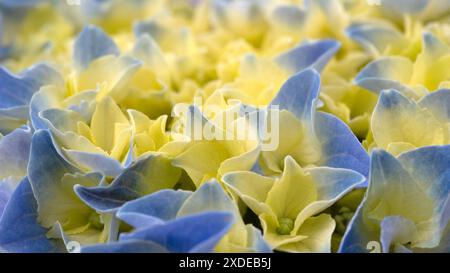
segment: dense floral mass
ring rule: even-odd
[[[450,22],[450,0],[443,0],[99,0],[60,1],[44,0],[0,0],[0,252],[374,252],[450,252]]]

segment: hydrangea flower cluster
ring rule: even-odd
[[[450,252],[450,0],[190,0],[90,0],[68,1],[36,0],[0,0],[0,252],[192,252],[410,252]]]

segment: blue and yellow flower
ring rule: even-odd
[[[251,210],[259,216],[263,229],[264,237],[271,247],[275,249],[290,252],[330,252],[331,242],[331,236],[335,228],[335,223],[332,217],[323,211],[360,183],[365,182],[365,177],[353,171],[341,169],[325,168],[301,168],[292,157],[287,156],[284,163],[284,170],[279,178],[264,177],[253,172],[233,172],[226,174],[223,178],[227,186],[241,198]]]
[[[417,102],[394,90],[387,90],[382,92],[372,118],[372,128],[373,140],[372,147],[378,147],[384,149],[395,156],[407,151],[422,147],[438,145],[446,145],[450,144],[450,117],[449,113],[450,101],[450,90],[443,89],[429,94]]]
[[[429,146],[401,154],[398,158],[382,150],[375,150],[372,154],[369,186],[365,198],[351,223],[343,239],[340,251],[345,252],[367,252],[371,249],[369,243],[374,242],[380,244],[383,252],[419,252],[441,248],[448,249],[448,242],[444,239],[449,236],[445,234],[449,219],[448,201],[450,188],[448,183],[449,179],[450,146]]]

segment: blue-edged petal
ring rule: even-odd
[[[314,69],[308,69],[302,71],[291,77],[284,83],[278,93],[270,104],[267,109],[276,113],[280,109],[278,113],[279,124],[276,130],[279,130],[276,146],[269,151],[262,151],[262,158],[268,163],[268,168],[276,172],[281,171],[280,167],[286,155],[291,152],[301,143],[303,151],[299,153],[302,156],[297,159],[307,162],[316,161],[320,153],[314,130],[314,115],[318,98],[320,86],[320,76]],[[261,169],[260,162],[256,162],[252,169],[256,170]]]
[[[383,57],[385,58],[380,58],[370,63],[359,73],[355,79],[355,83],[359,86],[373,92],[378,93],[386,89],[395,89],[413,98],[418,98],[416,92],[407,86],[411,79],[413,71],[413,63],[408,59],[404,57]]]
[[[309,42],[305,42],[294,48],[288,51],[277,56],[275,60],[278,64],[292,74],[294,74],[306,69],[310,68],[320,72],[340,48],[340,43],[335,40],[319,40],[321,41]]]
[[[434,145],[440,145],[445,143],[445,137],[442,126],[448,122],[446,120],[442,125],[434,116],[431,108],[423,109],[414,101],[399,92],[395,90],[384,90],[381,94],[373,114],[371,125],[373,134],[373,138],[378,147],[385,149],[392,154],[396,155],[415,147],[420,147]],[[434,110],[439,112],[439,109]]]
[[[30,103],[30,115],[32,124],[35,130],[44,129],[49,129],[44,119],[38,115],[42,112],[49,109],[58,109],[65,108],[77,112],[84,117],[85,120],[89,120],[93,112],[95,104],[95,99],[98,94],[95,90],[90,90],[81,92],[67,98],[63,87],[52,85],[54,86],[47,86],[42,88],[36,93],[33,96]]]
[[[361,204],[354,216],[348,225],[347,229],[342,239],[341,244],[338,251],[340,253],[366,253],[371,251],[370,247],[373,243],[380,246],[380,252],[381,250],[381,246],[379,242],[379,238],[378,233],[374,230],[367,229],[363,217],[363,205]]]
[[[160,42],[164,39],[168,32],[166,28],[163,26],[159,24],[154,20],[149,20],[147,21],[140,21],[136,23],[135,24],[133,28],[134,33],[136,37],[139,37],[143,35],[148,35],[154,39],[159,43]]]
[[[99,147],[94,145],[85,137],[76,133],[78,131],[77,127],[79,122],[88,123],[87,119],[79,112],[69,110],[53,109],[49,109],[39,113],[39,119],[45,128],[49,128],[53,135],[55,140],[55,148],[58,150],[59,154],[82,170],[98,172],[110,177],[116,177],[124,171],[121,162],[114,158],[108,156],[106,152]]]
[[[0,179],[11,177],[15,177],[21,180],[27,173],[27,168],[30,151],[31,140],[33,134],[29,128],[20,128],[1,138],[0,139]]]
[[[47,64],[38,64],[23,71],[18,75],[13,74],[4,67],[0,67],[0,82],[3,82],[0,86],[0,109],[9,109],[28,105],[34,93],[38,91],[41,86],[52,83],[58,84],[62,84],[63,81],[58,72],[57,72]],[[29,115],[19,118],[27,119]]]
[[[383,150],[375,150],[372,154],[370,181],[364,208],[365,217],[372,219],[369,224],[376,225],[385,217],[391,215],[399,215],[412,220],[417,223],[428,220],[431,215],[433,206],[433,201],[423,189],[416,176],[412,176],[399,160],[390,154]],[[433,183],[429,176],[428,183]]]
[[[5,135],[10,133],[16,129],[21,127],[25,125],[27,122],[27,118],[23,118],[28,116],[28,106],[18,106],[20,107],[16,107],[7,109],[0,109],[0,134],[1,134]]]
[[[120,51],[115,43],[104,31],[99,28],[95,26],[89,26],[85,27],[80,34],[75,42],[74,48],[73,59],[75,64],[79,69],[83,70],[87,68],[91,62],[103,56],[110,55],[119,55]]]
[[[404,218],[400,216],[390,216],[385,218],[384,218],[380,225],[381,229],[380,239],[382,247],[383,253],[389,253],[392,249],[396,252],[402,252],[406,251],[408,252],[407,248],[404,248],[403,245],[409,243],[416,234],[417,230],[415,224],[410,220]]]
[[[206,253],[211,252],[221,239],[228,231],[232,226],[234,217],[231,213],[225,212],[206,212],[204,213],[183,217],[166,223],[161,225],[156,225],[146,229],[137,231],[129,234],[125,234],[121,236],[120,241],[129,240],[142,240],[154,242],[163,246],[171,252],[184,253]]]
[[[277,107],[281,110],[286,110],[292,113],[300,122],[302,130],[306,131],[303,133],[305,146],[309,146],[308,151],[313,151],[312,153],[308,152],[309,155],[305,155],[305,158],[313,158],[316,151],[314,147],[317,146],[314,129],[314,114],[316,110],[316,104],[318,99],[320,87],[320,77],[319,73],[312,69],[308,69],[302,71],[291,77],[284,83],[278,93],[269,106],[269,110],[273,107]],[[286,122],[281,124],[281,131],[287,132],[284,126],[294,126]],[[281,112],[281,117],[287,117],[286,113]],[[277,149],[281,151],[283,144]],[[280,136],[289,139],[288,135],[284,136]],[[258,163],[256,163],[254,167],[255,168]],[[282,138],[280,142],[284,141]]]
[[[186,191],[163,190],[127,203],[122,207],[121,207],[117,213],[117,217],[138,229],[148,227],[152,225],[175,219],[178,212],[186,200],[193,193]]]
[[[52,108],[60,108],[61,102],[65,95],[63,91],[58,88],[52,87],[43,88],[34,94],[30,101],[30,117],[32,125],[35,130],[44,129],[48,129],[48,127],[43,120],[39,115],[39,113],[45,110]]]
[[[181,170],[172,166],[170,160],[161,155],[150,155],[138,161],[123,171],[123,173],[119,176],[107,187],[96,187],[88,188],[81,186],[76,186],[75,190],[78,195],[86,204],[99,211],[111,211],[117,209],[127,202],[148,194],[164,189],[170,189],[177,183],[181,174]]]
[[[439,230],[437,238],[432,242],[437,243],[450,220],[450,164],[450,145],[445,146],[434,146],[421,148],[401,155],[399,156],[399,160],[407,171],[417,180],[420,185],[429,195],[433,199],[434,205],[434,217],[438,222]]]
[[[418,104],[423,108],[425,108],[432,112],[433,116],[437,119],[444,124],[450,122],[450,89],[443,89],[431,93],[420,100]]]
[[[259,230],[254,229],[252,225],[245,225],[237,205],[227,193],[218,181],[214,179],[205,183],[188,197],[177,213],[177,217],[181,217],[211,211],[219,211],[228,212],[233,215],[235,224],[227,235],[227,241],[222,243],[216,250],[220,252],[228,251],[234,247],[242,251],[255,252],[272,252],[271,248],[263,238]]]
[[[320,86],[320,76],[316,71],[309,69],[298,73],[287,80],[283,85],[276,96],[270,104],[270,106],[278,106],[280,110],[287,110],[293,113],[299,120],[311,123],[313,114],[315,110],[315,105],[314,103],[318,98]]]
[[[365,207],[369,193],[366,193],[366,196],[358,208],[353,218],[350,222],[341,242],[339,252],[346,253],[361,253],[370,252],[370,245],[374,243],[379,245],[381,250],[380,235],[376,226],[369,228],[365,219]],[[371,162],[371,167],[370,182],[368,191],[375,189],[372,182],[376,179],[382,178],[383,168],[386,168],[395,174],[396,171],[400,172],[403,168],[397,168],[399,165],[395,158],[383,151],[376,150],[372,153]],[[384,181],[380,181],[379,184],[385,183]],[[379,193],[380,189],[375,191]],[[392,166],[388,165],[392,162]]]
[[[115,159],[105,155],[97,153],[93,153],[81,151],[64,149],[63,147],[64,154],[78,166],[83,169],[89,170],[95,172],[99,172],[107,176],[112,177],[116,177],[122,173],[124,169],[119,161]]]
[[[28,177],[38,204],[39,220],[44,227],[50,228],[58,221],[65,224],[67,228],[77,228],[85,222],[93,211],[82,202],[78,198],[73,190],[75,183],[81,184],[87,187],[93,187],[100,183],[102,176],[98,174],[80,174],[80,171],[68,163],[59,155],[54,146],[49,132],[45,130],[40,130],[35,133],[32,140],[31,148],[30,161],[28,165]]]
[[[369,173],[370,160],[369,156],[349,127],[335,116],[321,112],[317,112],[315,116],[315,132],[322,148],[322,165],[330,167],[349,169],[358,172],[367,177]]]
[[[380,53],[381,54],[385,53],[388,49],[394,53],[398,52],[407,48],[408,46],[408,40],[403,36],[401,32],[394,28],[389,25],[379,24],[355,24],[346,29],[347,35],[352,39],[358,43],[365,49],[373,55],[378,57]]]
[[[406,239],[399,235],[409,233],[407,241],[411,243],[412,250],[434,249],[439,246],[440,241],[446,243],[446,235],[445,231],[448,224],[450,212],[449,204],[450,188],[448,184],[450,173],[450,146],[433,146],[422,148],[405,153],[396,158],[382,150],[375,150],[372,155],[371,171],[369,188],[366,196],[350,224],[340,247],[340,252],[361,252],[368,251],[367,247],[370,242],[382,240],[385,252],[394,246],[394,251],[410,251],[403,244]],[[389,220],[388,216],[400,216],[406,220]],[[414,222],[417,233],[411,226],[410,221]]]
[[[422,40],[423,48],[421,53],[416,60],[416,62],[422,62],[426,65],[437,61],[437,59],[444,57],[450,53],[450,49],[449,45],[434,34],[429,31],[425,31],[422,35]]]
[[[39,204],[41,199],[50,200],[54,197],[53,193],[50,189],[52,184],[60,182],[63,177],[67,174],[71,174],[76,173],[77,169],[65,161],[57,152],[55,148],[49,132],[46,130],[41,130],[36,132],[33,136],[31,147],[30,161],[28,167],[28,176]]]
[[[134,227],[138,230],[146,229],[154,225],[163,224],[168,221],[204,212],[219,211],[229,212],[233,214],[237,225],[233,226],[229,234],[235,234],[227,239],[232,241],[228,244],[238,244],[243,242],[236,242],[237,238],[246,240],[246,245],[237,249],[245,249],[252,252],[271,252],[270,248],[264,240],[260,231],[250,225],[245,226],[240,216],[238,208],[229,196],[225,192],[221,186],[215,179],[204,184],[193,193],[184,191],[164,190],[155,193],[127,203],[116,212],[118,217]],[[226,242],[224,247],[228,246]]]
[[[246,225],[247,231],[248,239],[247,237],[248,243],[248,248],[253,250],[256,253],[273,253],[272,249],[263,237],[261,230],[250,224]]]
[[[314,168],[308,168],[307,171],[311,174],[314,179],[315,186],[317,190],[318,200],[325,200],[335,202],[358,185],[365,182],[366,178],[358,172],[347,169],[343,169],[324,167],[316,167]]]
[[[20,184],[12,196],[6,207],[3,215],[0,220],[0,252],[18,252],[23,253],[40,252],[56,252],[56,247],[46,236],[47,230],[38,224],[37,204],[29,181],[25,178]]]
[[[18,183],[17,179],[13,179],[9,178],[10,179],[6,179],[0,180],[0,220],[6,205],[17,187]]]
[[[208,211],[227,211],[235,214],[235,216],[239,214],[236,206],[230,198],[225,192],[220,184],[216,180],[212,180],[205,183],[193,193],[191,195],[184,203],[178,212],[176,216],[180,217],[203,212]]]

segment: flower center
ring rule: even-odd
[[[279,221],[279,225],[276,231],[279,235],[289,235],[293,229],[294,227],[294,222],[292,219],[288,218],[280,218]]]
[[[352,218],[354,214],[350,209],[346,207],[342,207],[339,211],[337,215],[334,216],[334,218],[336,222],[336,232],[342,235],[344,234],[346,230],[348,225]]]
[[[103,230],[104,226],[104,225],[101,220],[99,214],[95,212],[91,213],[91,214],[89,218],[89,221],[92,227],[99,230]]]

